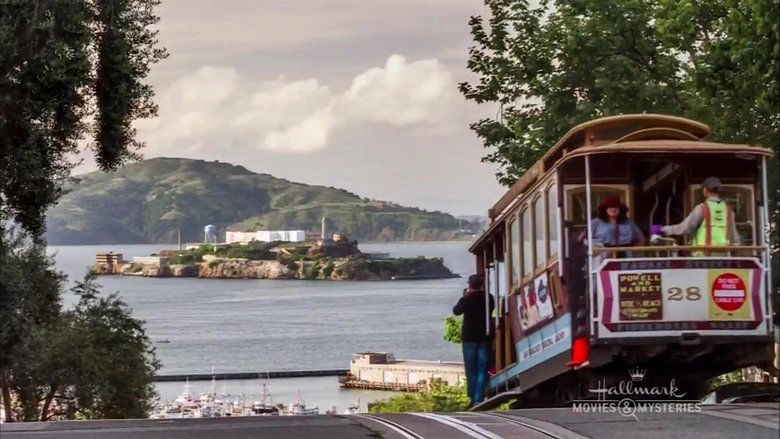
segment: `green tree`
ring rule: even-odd
[[[377,402],[372,405],[370,411],[374,413],[387,412],[442,412],[463,411],[467,409],[470,403],[467,393],[465,383],[455,386],[451,386],[439,380],[437,380],[431,383],[430,387],[426,390],[414,393],[406,393],[401,395],[388,398]]]
[[[145,333],[143,322],[133,318],[129,307],[114,294],[103,297],[95,284],[93,275],[89,275],[72,290],[80,299],[74,310],[64,315],[69,334],[61,348],[76,353],[71,358],[73,362],[67,370],[78,371],[65,388],[60,401],[70,408],[77,416],[85,418],[133,418],[146,417],[155,394],[152,378],[160,366],[150,340]]]
[[[626,113],[656,112],[692,117],[712,125],[715,140],[759,143],[777,150],[780,140],[780,103],[778,83],[780,76],[780,44],[778,40],[778,2],[774,0],[623,0],[607,2],[597,0],[555,1],[543,0],[536,7],[526,0],[486,0],[490,13],[489,18],[472,17],[470,24],[475,45],[470,50],[468,68],[478,76],[477,81],[459,84],[464,97],[479,103],[492,102],[499,105],[498,117],[479,120],[471,125],[489,152],[482,160],[499,164],[498,178],[501,183],[510,185],[573,125],[597,117]]]
[[[79,141],[91,133],[94,141],[89,145],[102,169],[114,169],[134,154],[140,144],[134,140],[133,120],[154,115],[157,110],[151,100],[152,90],[143,82],[151,65],[166,56],[165,51],[157,47],[156,32],[150,28],[158,20],[153,11],[159,0],[41,0],[0,2],[0,185],[0,220],[12,219],[38,238],[44,230],[45,212],[62,194],[62,185],[69,176]]]
[[[13,370],[24,370],[24,354],[20,356],[38,335],[57,323],[61,310],[59,290],[62,286],[63,277],[52,269],[52,262],[45,254],[45,246],[41,243],[32,241],[17,227],[12,227],[0,236],[0,285],[2,296],[0,300],[0,375],[0,390],[7,419],[13,420],[11,402],[11,390],[8,384],[14,374]],[[14,359],[19,367],[13,367]],[[31,388],[25,395],[33,393]]]
[[[4,397],[7,418],[11,420],[40,421],[58,419],[131,418],[146,417],[156,393],[151,379],[160,366],[142,322],[133,318],[127,305],[114,294],[102,298],[92,276],[89,275],[72,290],[80,298],[76,307],[59,315],[48,325],[33,326],[25,338],[13,346],[5,379],[8,392]]]
[[[72,318],[71,314],[62,314],[59,308],[62,277],[54,271],[46,255],[42,235],[45,228],[45,212],[63,195],[63,184],[68,180],[80,143],[89,133],[94,140],[88,145],[101,169],[112,170],[133,156],[141,145],[135,140],[132,121],[155,114],[151,88],[144,82],[151,65],[165,57],[165,51],[157,47],[156,32],[150,27],[158,20],[153,11],[159,0],[24,0],[0,2],[0,165],[0,322],[0,392],[9,421],[39,419],[37,401],[42,401],[47,410],[55,394],[42,388],[56,363],[46,361],[52,348],[47,337],[63,333],[64,319]],[[82,413],[110,414],[98,401]],[[125,362],[113,361],[103,365],[108,371],[120,370]],[[69,354],[83,354],[75,347]],[[16,410],[11,405],[12,400],[21,406]],[[131,391],[129,399],[139,396]]]
[[[479,77],[474,83],[460,83],[460,89],[466,98],[480,103],[493,102],[499,105],[498,117],[483,119],[472,124],[472,128],[482,140],[489,153],[482,160],[500,165],[497,177],[502,184],[510,185],[572,126],[593,118],[617,113],[655,112],[679,114],[686,110],[681,98],[683,86],[677,79],[680,61],[666,48],[662,37],[652,20],[658,8],[657,2],[643,0],[555,2],[544,0],[534,7],[526,0],[486,0],[491,16],[486,20],[478,16],[470,19],[471,31],[475,44],[470,50],[468,68]]]
[[[449,316],[444,319],[444,340],[456,344],[462,344],[462,324],[463,318],[455,316]]]

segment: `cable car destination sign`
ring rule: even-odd
[[[766,308],[763,280],[763,269],[755,258],[724,259],[708,258],[642,259],[607,260],[598,271],[597,301],[599,321],[597,338],[679,336],[683,333],[695,332],[704,335],[734,334],[735,329],[745,335],[764,334],[767,330],[763,312]]]

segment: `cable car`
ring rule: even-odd
[[[769,220],[766,173],[771,150],[763,147],[709,142],[710,127],[694,120],[665,115],[641,114],[606,117],[580,124],[569,131],[508,190],[489,211],[490,226],[471,246],[478,272],[484,274],[486,290],[495,296],[498,306],[490,321],[495,326],[494,351],[494,374],[490,377],[485,401],[475,409],[485,409],[513,399],[525,406],[557,405],[595,396],[590,391],[597,382],[639,381],[661,383],[674,379],[692,397],[703,394],[707,379],[732,370],[755,365],[771,367],[773,332],[771,298],[770,247],[766,230]],[[690,236],[650,237],[652,225],[680,223],[703,199],[702,182],[712,175],[721,180],[720,194],[732,211],[740,243],[719,247],[692,247]],[[617,247],[602,246],[592,235],[598,208],[607,199],[621,200],[629,218],[643,235],[641,240]]]

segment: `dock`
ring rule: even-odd
[[[457,385],[465,380],[465,372],[463,363],[456,362],[396,359],[392,353],[365,352],[356,354],[351,363],[349,373],[341,382],[343,387],[351,388],[413,392],[427,389],[432,382],[439,380],[449,385]]]
[[[207,373],[174,374],[156,375],[152,380],[156,382],[170,382],[191,380],[196,381],[216,379],[219,380],[239,380],[265,378],[294,378],[307,377],[346,376],[350,370],[344,369],[318,369],[314,370],[293,370],[258,372],[241,372]]]

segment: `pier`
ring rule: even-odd
[[[257,372],[241,372],[207,373],[176,374],[156,375],[152,380],[156,382],[170,382],[191,380],[196,381],[216,379],[219,380],[236,380],[266,378],[289,378],[312,377],[341,376],[346,376],[349,371],[348,369],[317,369],[315,370],[293,370],[279,371]]]
[[[356,354],[351,362],[349,373],[341,382],[343,387],[365,389],[413,392],[426,389],[433,381],[440,380],[450,385],[457,385],[466,379],[463,363],[443,361],[432,361],[401,359],[396,359],[392,353],[384,352],[366,352]]]

